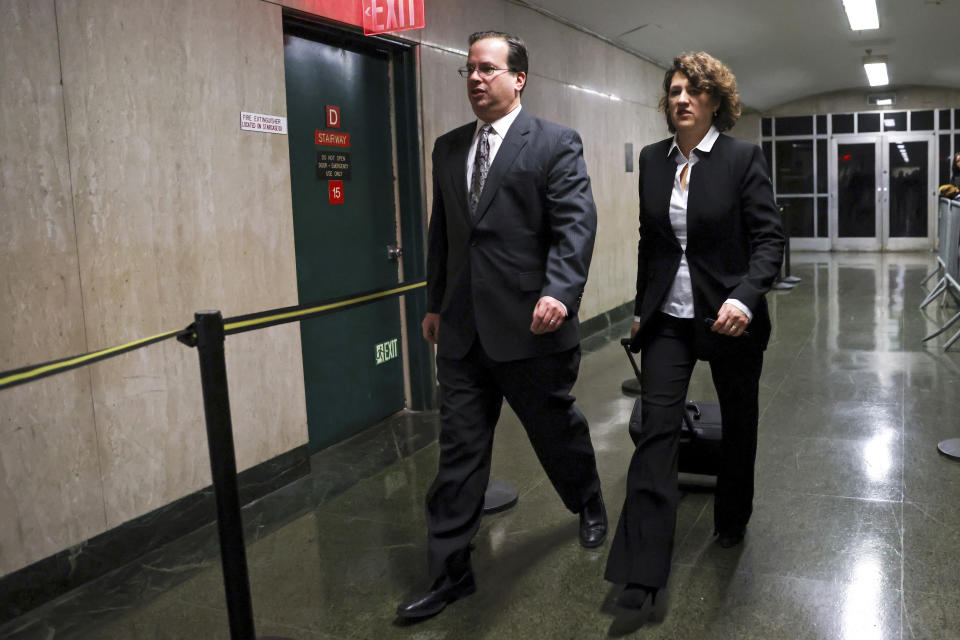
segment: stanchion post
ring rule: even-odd
[[[785,238],[784,255],[784,260],[781,268],[781,272],[771,287],[774,290],[789,290],[793,288],[799,280],[799,278],[790,277],[790,267],[789,248],[790,240],[788,224],[784,218],[784,207],[778,203],[777,207],[781,217],[783,233]]]
[[[195,314],[195,322],[209,454],[216,502],[219,539],[230,631],[232,640],[256,640],[244,543],[228,392],[224,349],[224,326],[220,311],[202,311]]]
[[[789,229],[786,224],[784,226],[785,243],[784,250],[784,274],[781,280],[786,283],[795,284],[799,282],[802,278],[791,275],[791,253]]]

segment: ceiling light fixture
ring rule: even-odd
[[[867,95],[867,100],[868,104],[882,107],[891,106],[896,104],[896,95],[891,92],[886,93],[876,93]]]
[[[871,55],[871,49],[866,50],[867,55],[862,58],[863,64],[870,86],[884,86],[889,84],[889,78],[887,68],[887,56],[875,56]]]
[[[880,62],[878,63],[864,63],[864,67],[870,86],[884,86],[889,84],[889,80],[886,63],[884,62]]]
[[[879,29],[879,19],[875,0],[843,0],[843,5],[852,31]]]

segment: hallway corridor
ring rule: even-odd
[[[713,538],[710,481],[685,475],[666,616],[625,637],[687,639],[888,640],[957,638],[960,625],[960,464],[937,454],[937,442],[960,435],[960,350],[941,349],[952,332],[924,344],[920,340],[957,311],[952,305],[917,308],[927,292],[920,282],[934,267],[934,254],[794,254],[793,273],[803,279],[794,290],[768,294],[774,329],[761,380],[757,497],[744,545],[722,550]],[[393,618],[397,602],[426,581],[423,499],[436,470],[437,447],[435,441],[328,499],[329,473],[314,459],[313,477],[299,488],[310,500],[297,518],[252,540],[247,551],[258,633],[307,640],[594,639],[617,632],[611,601],[619,591],[601,579],[610,539],[594,551],[579,547],[576,516],[566,511],[546,479],[513,413],[505,408],[494,446],[493,477],[516,485],[521,495],[515,508],[484,518],[473,556],[479,591],[421,624],[400,627]],[[215,535],[211,528],[161,565],[149,561],[123,579],[88,587],[89,597],[73,593],[0,628],[3,638],[177,639],[229,637]],[[619,341],[629,325],[623,324],[586,341],[576,396],[590,424],[612,527],[619,515],[631,445],[625,425],[634,400],[621,394],[620,385],[632,373]],[[689,397],[695,401],[715,398],[707,365],[695,369]],[[435,415],[410,418],[421,434],[436,432]],[[381,445],[403,449],[408,443],[395,430]],[[176,585],[157,587],[174,574]]]

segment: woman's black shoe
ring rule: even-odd
[[[721,547],[725,549],[731,548],[741,543],[745,536],[745,528],[728,532],[719,532],[718,542]]]
[[[607,634],[612,637],[618,637],[632,634],[650,620],[654,619],[655,603],[658,599],[658,589],[630,582],[617,597],[615,601],[618,610]]]
[[[642,609],[647,601],[652,605],[656,598],[657,590],[656,588],[634,583],[628,583],[623,590],[617,597],[615,601],[618,606],[627,609],[633,609],[638,610]]]

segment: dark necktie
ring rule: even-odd
[[[471,215],[475,214],[485,180],[489,170],[490,162],[489,158],[490,154],[489,135],[491,131],[491,125],[485,124],[481,129],[477,145],[471,179],[471,185],[469,193],[469,200],[468,204]]]

